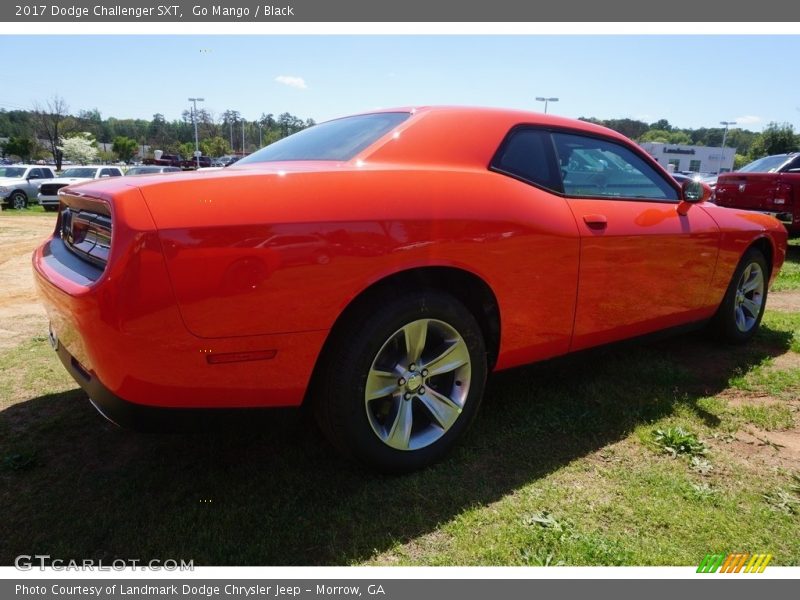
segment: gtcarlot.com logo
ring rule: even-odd
[[[771,554],[728,553],[730,554],[707,554],[699,565],[696,572],[701,573],[763,573],[772,558]]]
[[[14,565],[18,570],[27,571],[35,569],[44,570],[48,569],[56,571],[123,571],[127,569],[177,571],[194,571],[193,560],[175,559],[152,559],[148,560],[134,559],[116,559],[108,561],[89,559],[65,559],[53,558],[49,555],[20,555],[15,558]]]

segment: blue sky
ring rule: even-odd
[[[157,111],[174,120],[188,107],[188,96],[205,97],[205,107],[219,114],[227,109],[239,110],[245,118],[255,119],[263,112],[278,114],[287,111],[303,118],[324,119],[378,107],[433,104],[464,104],[543,110],[535,96],[559,96],[560,101],[549,106],[549,112],[569,117],[636,118],[650,122],[664,117],[677,127],[715,127],[722,120],[736,120],[744,127],[758,131],[770,121],[791,122],[800,131],[800,80],[793,65],[800,54],[800,36],[689,36],[495,35],[487,36],[425,35],[361,36],[357,35],[159,36],[0,36],[4,83],[0,88],[0,108],[26,108],[57,93],[65,99],[72,111],[97,107],[104,116],[151,118]]]

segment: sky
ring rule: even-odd
[[[441,35],[257,35],[193,36],[0,35],[0,54],[3,58],[3,83],[0,87],[0,109],[29,109],[56,94],[64,98],[72,112],[96,108],[106,117],[150,119],[157,112],[176,120],[189,106],[188,97],[204,97],[203,107],[217,114],[231,108],[251,121],[264,113],[288,113],[318,121],[381,107],[449,104],[504,107],[541,111],[545,108],[535,97],[559,97],[559,101],[548,105],[548,112],[568,117],[631,118],[651,122],[663,118],[680,128],[718,127],[720,121],[736,121],[740,127],[758,131],[771,121],[791,123],[800,131],[800,80],[793,66],[800,55],[800,36],[528,35]]]

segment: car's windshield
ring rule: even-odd
[[[61,177],[89,178],[94,178],[97,168],[70,168],[65,171],[61,175]]]
[[[345,161],[349,160],[408,118],[411,113],[403,112],[387,112],[347,117],[330,121],[308,128],[276,142],[240,160],[236,164],[283,161],[322,160]]]
[[[25,169],[17,167],[0,167],[0,177],[11,177],[18,178],[24,176]]]
[[[788,159],[788,155],[783,154],[764,157],[748,164],[740,169],[739,172],[757,172],[766,173],[773,172],[780,168]]]

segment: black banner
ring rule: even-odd
[[[627,0],[554,2],[509,0],[456,0],[432,2],[428,0],[406,0],[402,2],[383,2],[372,0],[288,0],[215,2],[204,0],[163,0],[163,4],[138,0],[110,0],[104,3],[93,0],[66,0],[55,2],[4,2],[0,8],[0,21],[17,22],[247,22],[255,23],[286,22],[675,22],[784,22],[800,21],[800,3],[781,0],[763,0],[757,4],[747,3],[698,2],[694,0],[673,0],[667,3],[650,3],[639,0]],[[709,32],[720,33],[715,27]]]
[[[202,598],[209,600],[265,600],[269,599],[338,600],[372,599],[377,600],[441,600],[446,597],[462,600],[501,598],[544,598],[561,595],[572,598],[612,597],[617,598],[646,598],[650,600],[673,600],[677,597],[698,597],[704,593],[730,600],[747,599],[755,597],[789,597],[797,583],[790,580],[755,578],[744,580],[740,577],[725,578],[718,575],[698,575],[696,579],[661,580],[657,582],[642,579],[612,580],[505,579],[501,580],[355,579],[299,580],[173,580],[157,579],[126,580],[78,579],[50,580],[0,581],[0,597],[9,600],[83,600],[94,598],[105,600],[184,600]]]

